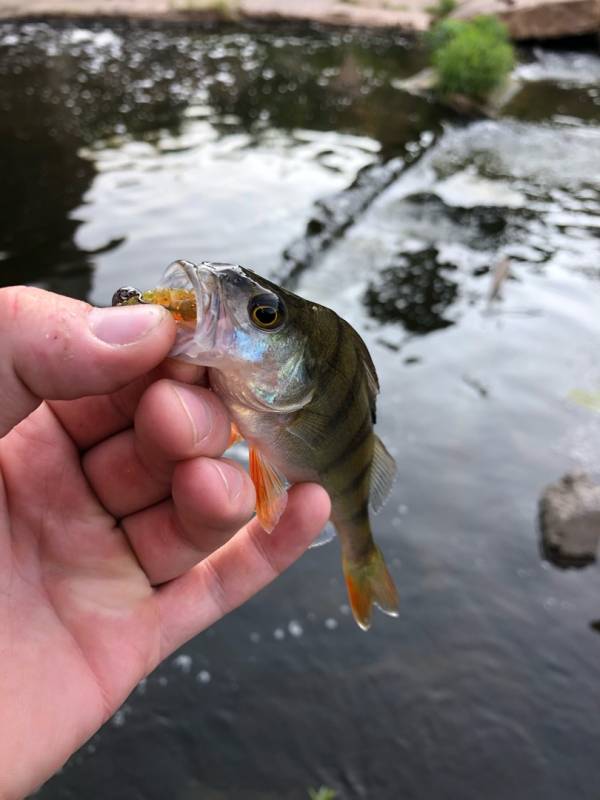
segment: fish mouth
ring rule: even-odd
[[[215,265],[208,262],[203,262],[197,265],[185,260],[179,260],[172,263],[165,272],[162,284],[171,289],[193,290],[196,298],[196,327],[178,326],[176,341],[170,355],[176,357],[198,363],[198,359],[206,357],[215,350],[218,325],[221,306],[220,283]]]

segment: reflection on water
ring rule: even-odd
[[[432,112],[424,101],[405,98],[398,104],[388,79],[391,72],[410,73],[418,62],[401,37],[314,33],[272,35],[262,32],[201,33],[179,27],[163,30],[150,27],[52,27],[41,25],[3,26],[0,34],[0,251],[3,262],[2,283],[29,281],[84,298],[92,289],[91,266],[97,268],[95,300],[105,302],[110,288],[103,280],[104,273],[122,271],[125,262],[133,272],[159,271],[174,257],[230,259],[272,268],[285,244],[302,232],[305,210],[318,197],[343,188],[361,167],[373,160],[377,152],[395,153],[420,132]],[[154,238],[142,235],[149,216],[158,222]]]
[[[410,332],[423,334],[444,328],[452,324],[452,320],[445,316],[446,311],[456,299],[459,291],[458,284],[451,276],[452,271],[457,269],[455,265],[448,263],[440,263],[437,248],[429,248],[417,252],[400,254],[393,260],[392,265],[382,270],[376,283],[370,283],[365,295],[364,301],[371,316],[382,322],[399,322]]]
[[[421,54],[396,34],[325,33],[317,30],[193,30],[183,26],[0,26],[0,283],[30,282],[106,304],[118,285],[150,286],[175,257],[237,261],[272,275],[293,273],[301,293],[334,307],[358,327],[373,353],[382,384],[378,429],[399,463],[399,477],[392,496],[374,524],[400,588],[402,612],[398,621],[380,617],[367,637],[356,630],[348,614],[336,545],[312,550],[280,581],[177,654],[140,685],[114,719],[38,795],[44,800],[279,798],[306,800],[308,785],[334,785],[342,799],[529,800],[597,800],[598,683],[598,591],[597,570],[560,574],[539,559],[535,514],[540,489],[572,467],[600,470],[600,422],[592,412],[568,400],[574,388],[600,386],[598,362],[600,247],[600,110],[597,86],[598,54],[525,53],[524,89],[512,100],[506,119],[461,124],[433,104],[393,89],[393,81],[417,70]],[[512,272],[497,303],[488,304],[493,267],[509,257]]]

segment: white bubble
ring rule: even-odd
[[[251,632],[249,636],[251,642],[255,644],[259,643],[261,639],[261,637],[260,633],[256,632]]]
[[[185,654],[181,654],[174,658],[172,664],[179,669],[185,674],[189,674],[191,670],[192,666],[192,660],[191,656]]]
[[[291,620],[288,625],[288,630],[291,636],[296,637],[296,638],[301,637],[303,633],[303,629],[300,623],[295,620]]]
[[[330,630],[334,630],[338,627],[338,623],[336,619],[332,618],[327,618],[325,621],[325,627]]]
[[[341,614],[346,615],[350,614],[350,607],[346,604],[342,604],[339,609]]]
[[[124,706],[119,709],[116,712],[113,716],[111,722],[116,727],[121,727],[126,723],[126,718],[131,711],[131,710],[128,706]]]
[[[204,684],[208,684],[211,679],[210,673],[206,670],[201,670],[196,676],[196,680],[200,683]]]
[[[285,637],[285,632],[282,628],[278,628],[274,630],[273,635],[276,640],[283,640]]]

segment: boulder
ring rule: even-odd
[[[542,549],[545,557],[558,567],[581,567],[596,561],[598,546],[600,539],[600,486],[584,473],[568,473],[558,483],[547,486],[542,494],[539,505],[539,514],[542,542]]]
[[[511,37],[516,40],[539,39],[547,39],[595,33],[600,33],[600,0],[465,0],[451,16],[458,18],[469,18],[480,15],[497,15],[507,26]]]

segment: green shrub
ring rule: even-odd
[[[452,19],[443,19],[432,26],[430,30],[425,33],[425,42],[430,51],[435,54],[438,50],[452,39],[457,36],[464,27],[466,23],[460,20]]]
[[[470,21],[444,20],[433,26],[427,39],[432,53],[432,63],[437,73],[437,87],[442,94],[461,94],[478,99],[483,99],[494,89],[501,84],[510,72],[515,60],[513,47],[509,41],[506,28],[497,18],[481,16]]]
[[[457,0],[438,0],[437,4],[426,7],[426,11],[436,20],[440,20],[443,19],[453,12],[457,5]]]

